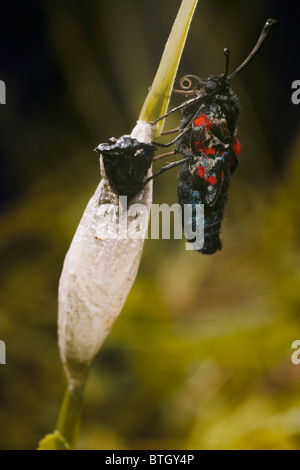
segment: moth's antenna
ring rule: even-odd
[[[268,19],[265,24],[255,46],[243,63],[227,78],[230,80],[233,78],[251,62],[255,56],[259,51],[264,44],[270,33],[272,29],[277,22],[275,19]]]
[[[230,53],[229,49],[225,48],[224,49],[224,53],[225,65],[224,76],[224,80],[226,80],[228,75],[230,57]]]

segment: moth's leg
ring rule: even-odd
[[[166,148],[169,147],[177,142],[177,141],[183,134],[192,129],[192,126],[188,126],[190,127],[186,127],[181,133],[177,135],[175,139],[174,139],[170,142],[166,144],[164,144],[156,142],[151,142],[155,145]]]
[[[154,157],[153,160],[154,161],[160,160],[171,155],[175,155],[177,153],[175,149],[174,151],[172,151],[159,155]]]
[[[166,171],[167,171],[177,166],[181,165],[186,161],[190,159],[190,157],[187,157],[183,159],[175,162],[173,162],[162,168],[161,169],[161,170],[151,176],[144,181],[143,186],[153,179]]]
[[[179,132],[180,128],[178,126],[177,128],[166,131],[163,131],[161,134],[162,136],[167,135],[173,134],[174,133]]]

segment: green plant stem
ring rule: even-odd
[[[81,417],[82,409],[83,394],[83,390],[79,393],[73,394],[68,388],[65,393],[61,407],[57,424],[57,429],[64,438],[68,443],[70,445],[71,449],[75,449],[77,442],[79,433]]]
[[[140,121],[150,122],[165,114],[169,103],[174,82],[182,53],[186,40],[188,32],[195,8],[198,0],[182,0],[182,2],[167,42],[156,74],[153,83],[144,103],[139,118]],[[162,131],[164,120],[157,123],[155,137],[159,137]]]

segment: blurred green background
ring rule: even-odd
[[[251,65],[231,83],[242,104],[239,134],[242,145],[241,163],[233,179],[222,233],[223,251],[208,257],[184,250],[184,240],[147,240],[139,273],[122,313],[97,358],[87,386],[79,445],[79,449],[300,449],[300,367],[291,363],[292,341],[300,339],[299,186],[300,155],[299,110],[291,103],[291,82],[300,78],[296,47],[299,42],[299,7],[296,2],[271,1],[199,0],[178,75],[193,73],[203,77],[223,71],[223,47],[231,49],[231,70],[240,64],[251,50],[266,19],[274,16],[279,22],[265,47]],[[179,0],[135,0],[45,1],[29,0],[24,3],[13,1],[2,8],[0,42],[0,79],[6,82],[8,103],[0,108],[1,205],[0,224],[1,275],[0,294],[0,339],[7,343],[7,364],[0,367],[0,449],[35,449],[40,438],[54,429],[66,382],[59,359],[56,328],[58,282],[64,257],[84,209],[99,180],[99,163],[93,148],[110,137],[131,132],[156,70],[168,35],[180,4]],[[173,204],[176,200],[176,169],[154,181],[154,202]],[[176,127],[178,115],[168,119],[166,128]]]

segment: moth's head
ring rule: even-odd
[[[208,78],[207,81],[203,82],[203,86],[204,90],[207,94],[215,94],[228,91],[229,87],[229,81],[225,75],[221,74],[222,75],[213,75]]]

